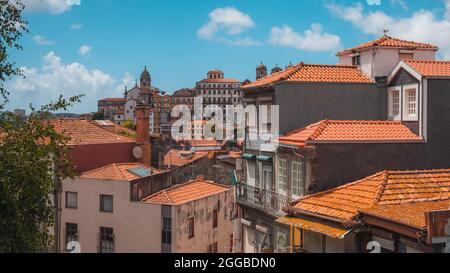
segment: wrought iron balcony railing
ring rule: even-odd
[[[259,209],[267,213],[276,217],[281,217],[285,215],[283,208],[289,205],[294,199],[288,196],[268,190],[266,190],[255,187],[241,183],[237,184],[237,198],[238,202],[248,205],[254,208]]]

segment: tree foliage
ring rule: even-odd
[[[0,121],[1,134],[0,153],[0,252],[36,252],[45,250],[53,244],[53,238],[48,231],[54,226],[55,210],[54,196],[59,191],[62,180],[73,175],[73,168],[69,156],[69,148],[66,144],[69,139],[55,130],[50,121],[51,112],[67,108],[80,99],[78,95],[67,100],[61,97],[55,102],[43,107],[38,110],[33,109],[27,120],[22,119],[11,113],[3,112]]]
[[[105,118],[103,113],[101,112],[97,112],[93,114],[92,119],[95,120],[104,120]]]
[[[17,68],[14,62],[9,59],[8,49],[17,49],[21,51],[22,47],[19,43],[19,40],[24,32],[28,32],[27,25],[28,25],[26,21],[22,19],[22,12],[25,7],[23,3],[17,0],[0,0],[0,110],[3,109],[8,100],[8,92],[4,86],[4,82],[14,76],[20,76],[21,72],[19,68]]]
[[[24,6],[20,1],[10,0],[0,0],[0,252],[38,252],[47,250],[53,246],[54,238],[51,233],[55,223],[55,197],[60,190],[62,180],[73,175],[73,168],[69,156],[68,138],[55,130],[50,121],[52,112],[66,109],[75,103],[80,101],[81,95],[65,99],[61,96],[54,102],[42,107],[37,110],[31,106],[31,114],[25,119],[3,110],[7,104],[9,94],[5,88],[5,82],[12,77],[21,75],[20,69],[16,68],[15,63],[9,59],[8,50],[15,49],[22,50],[19,40],[23,32],[27,32],[27,24],[21,17]]]

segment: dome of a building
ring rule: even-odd
[[[223,74],[223,72],[221,70],[217,69],[213,69],[208,72],[210,74]]]
[[[140,87],[143,88],[150,88],[151,86],[151,76],[145,65],[144,71],[141,73],[140,82]]]
[[[275,66],[271,71],[272,74],[275,73],[282,71],[283,69],[277,66]]]
[[[257,69],[266,69],[266,66],[261,62],[257,67]]]

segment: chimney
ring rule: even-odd
[[[142,149],[142,156],[137,160],[141,163],[146,165],[151,166],[151,156],[150,133],[149,126],[150,112],[150,108],[147,106],[137,106],[135,110],[136,116],[136,142],[138,146]]]

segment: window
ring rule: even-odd
[[[171,218],[167,217],[163,217],[162,237],[162,243],[165,244],[171,244]]]
[[[356,55],[358,56],[353,56],[352,59],[352,64],[355,65],[360,65],[361,63],[361,59],[360,55]]]
[[[218,243],[216,242],[210,245],[208,245],[207,252],[208,253],[218,253]]]
[[[73,209],[77,209],[77,193],[75,192],[66,192],[66,208]]]
[[[112,213],[113,211],[113,196],[107,195],[100,195],[100,210],[101,212],[105,212]]]
[[[189,239],[194,238],[195,234],[194,227],[194,217],[190,217],[188,221],[189,229]]]
[[[115,246],[114,245],[115,238],[112,228],[100,227],[100,234],[99,249],[99,253],[114,253]]]
[[[398,116],[400,113],[400,92],[398,90],[394,90],[392,93],[392,113],[394,116]]]
[[[417,121],[418,119],[418,88],[417,84],[412,85],[404,86],[403,89],[403,100],[403,120],[408,121]]]
[[[409,89],[411,90],[406,90],[408,101],[408,105],[407,112],[408,110],[408,115],[416,115],[416,90],[414,89]]]
[[[414,53],[399,53],[399,59],[402,60],[413,60],[414,58]]]
[[[213,228],[217,228],[218,224],[218,211],[219,210],[215,209],[213,211]]]
[[[296,161],[292,162],[292,193],[294,196],[301,197],[303,194],[303,170],[302,166],[303,167],[301,162],[294,162]]]
[[[388,107],[389,107],[388,111],[389,119],[395,120],[399,120],[402,118],[400,117],[401,111],[400,105],[401,99],[401,91],[400,93],[401,88],[399,87],[395,87],[393,88],[389,88],[388,91],[388,101],[389,99]]]
[[[287,182],[288,178],[287,173],[287,161],[283,159],[279,159],[279,163],[278,186],[278,190],[283,193],[286,193],[287,189]]]
[[[76,224],[70,223],[66,223],[66,229],[65,233],[66,241],[66,245],[70,242],[74,241],[78,242],[78,225]]]
[[[246,160],[247,180],[247,184],[250,186],[255,186],[256,184],[256,166],[255,162],[248,160]]]

